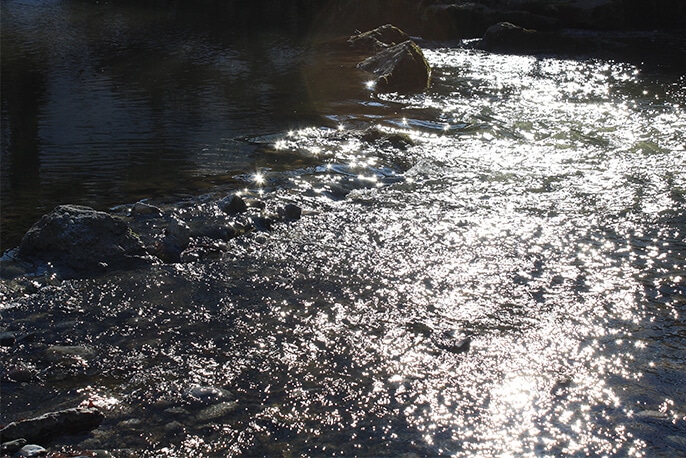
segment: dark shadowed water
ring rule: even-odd
[[[499,55],[422,43],[434,73],[430,90],[416,96],[374,95],[339,52],[281,28],[258,34],[200,27],[190,18],[165,9],[140,10],[93,2],[2,2],[2,179],[3,243],[14,244],[32,221],[59,202],[81,203],[103,208],[147,198],[186,219],[234,188],[262,197],[269,207],[292,201],[307,211],[301,220],[231,240],[221,256],[196,262],[163,265],[84,280],[63,280],[51,274],[2,282],[2,329],[20,337],[14,346],[0,348],[5,372],[21,368],[31,376],[20,384],[3,375],[1,423],[58,409],[91,404],[104,410],[106,421],[89,435],[62,438],[47,447],[110,450],[117,456],[680,456],[686,452],[686,75],[616,61]],[[464,337],[471,339],[468,352],[457,346]]]

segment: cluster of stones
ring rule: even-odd
[[[50,266],[60,271],[64,277],[80,277],[115,269],[135,268],[161,262],[191,262],[226,250],[225,242],[253,231],[268,231],[278,222],[295,221],[301,217],[302,211],[297,205],[287,204],[270,213],[263,201],[243,198],[235,193],[220,200],[201,203],[193,202],[186,208],[176,206],[167,210],[142,202],[118,209],[121,214],[98,211],[89,207],[73,205],[62,205],[45,215],[25,234],[15,255],[15,263],[32,266]]]

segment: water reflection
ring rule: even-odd
[[[283,200],[296,202],[309,211],[300,221],[232,240],[221,257],[193,263],[156,266],[146,271],[23,289],[27,294],[10,295],[10,282],[0,292],[12,304],[2,310],[10,329],[34,339],[2,350],[10,363],[30,368],[41,383],[3,383],[3,404],[25,417],[59,404],[93,403],[107,409],[107,423],[78,445],[93,449],[132,449],[142,456],[244,455],[385,456],[672,456],[685,452],[683,317],[686,295],[683,266],[686,262],[684,116],[680,91],[627,65],[606,62],[503,56],[443,48],[426,50],[437,79],[426,94],[371,96],[364,87],[336,103],[339,88],[323,94],[313,77],[301,86],[288,70],[293,48],[278,39],[263,50],[261,61],[285,66],[283,87],[300,86],[325,119],[305,127],[266,124],[241,138],[252,154],[237,180],[273,208]],[[240,46],[223,52],[210,45],[201,60],[214,59],[220,63],[189,65],[208,91],[201,99],[212,115],[194,125],[199,132],[224,110],[211,102],[231,87],[208,81],[247,73],[270,91],[241,88],[256,99],[224,98],[265,116],[274,86],[243,60]],[[142,93],[146,112],[164,128],[176,126],[164,116],[179,110],[203,117],[201,103],[183,97],[184,81],[168,95],[151,82],[166,76],[155,67],[147,84],[126,95],[127,102]],[[125,58],[99,82],[111,88],[126,77]],[[55,346],[87,347],[80,358],[54,359]],[[175,212],[182,219],[207,200],[188,199]],[[122,93],[112,89],[106,103],[115,108]],[[187,160],[213,154],[206,151],[180,155]],[[268,52],[283,45],[284,63]],[[316,75],[325,66],[316,64],[302,71]],[[468,349],[458,344],[463,337],[470,339]]]
[[[30,2],[10,1],[2,3],[3,182],[2,205],[3,211],[2,244],[5,249],[17,242],[20,234],[43,213],[59,203],[80,203],[101,208],[142,198],[188,192],[198,192],[252,166],[252,147],[240,139],[247,136],[279,131],[317,119],[300,69],[309,49],[302,46],[298,23],[292,22],[295,12],[285,12],[270,26],[252,29],[247,21],[231,23],[239,17],[252,18],[249,8],[208,1],[207,8],[189,8],[185,2],[167,6],[72,2]],[[266,22],[268,14],[260,11],[261,20]]]

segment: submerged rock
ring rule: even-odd
[[[375,87],[378,92],[419,92],[428,88],[431,73],[431,69],[420,48],[411,39],[399,44],[389,47],[366,59],[357,66],[361,69],[378,76]]]
[[[65,267],[81,273],[103,271],[109,268],[123,268],[152,262],[139,238],[131,230],[123,219],[88,207],[72,205],[63,205],[41,218],[23,237],[18,252],[18,258],[28,261],[53,263],[57,267]]]
[[[39,442],[70,434],[77,434],[89,431],[98,427],[104,419],[104,415],[96,408],[74,408],[65,410],[47,413],[38,417],[12,422],[0,430],[0,437],[2,442],[13,441],[17,439],[24,439],[31,442]]]
[[[207,405],[211,405],[232,400],[232,396],[228,391],[221,388],[209,386],[191,386],[184,390],[183,395],[186,400],[193,404]]]

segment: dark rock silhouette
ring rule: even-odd
[[[3,443],[19,439],[23,439],[29,442],[40,442],[45,441],[68,434],[77,434],[89,431],[98,427],[104,419],[104,415],[96,408],[74,408],[44,414],[38,417],[12,422],[0,430],[0,438]]]
[[[393,25],[388,24],[372,30],[351,36],[348,40],[350,47],[365,50],[376,53],[358,64],[358,68],[373,74],[378,77],[375,83],[375,91],[380,92],[419,92],[425,90],[429,85],[431,69],[418,45],[404,32]]]
[[[141,241],[129,228],[126,222],[120,218],[88,207],[73,205],[64,205],[43,216],[24,236],[19,247],[18,257],[25,261],[53,263],[56,267],[61,267],[84,273],[103,271],[109,268],[122,268],[149,263],[153,260],[147,253]]]

